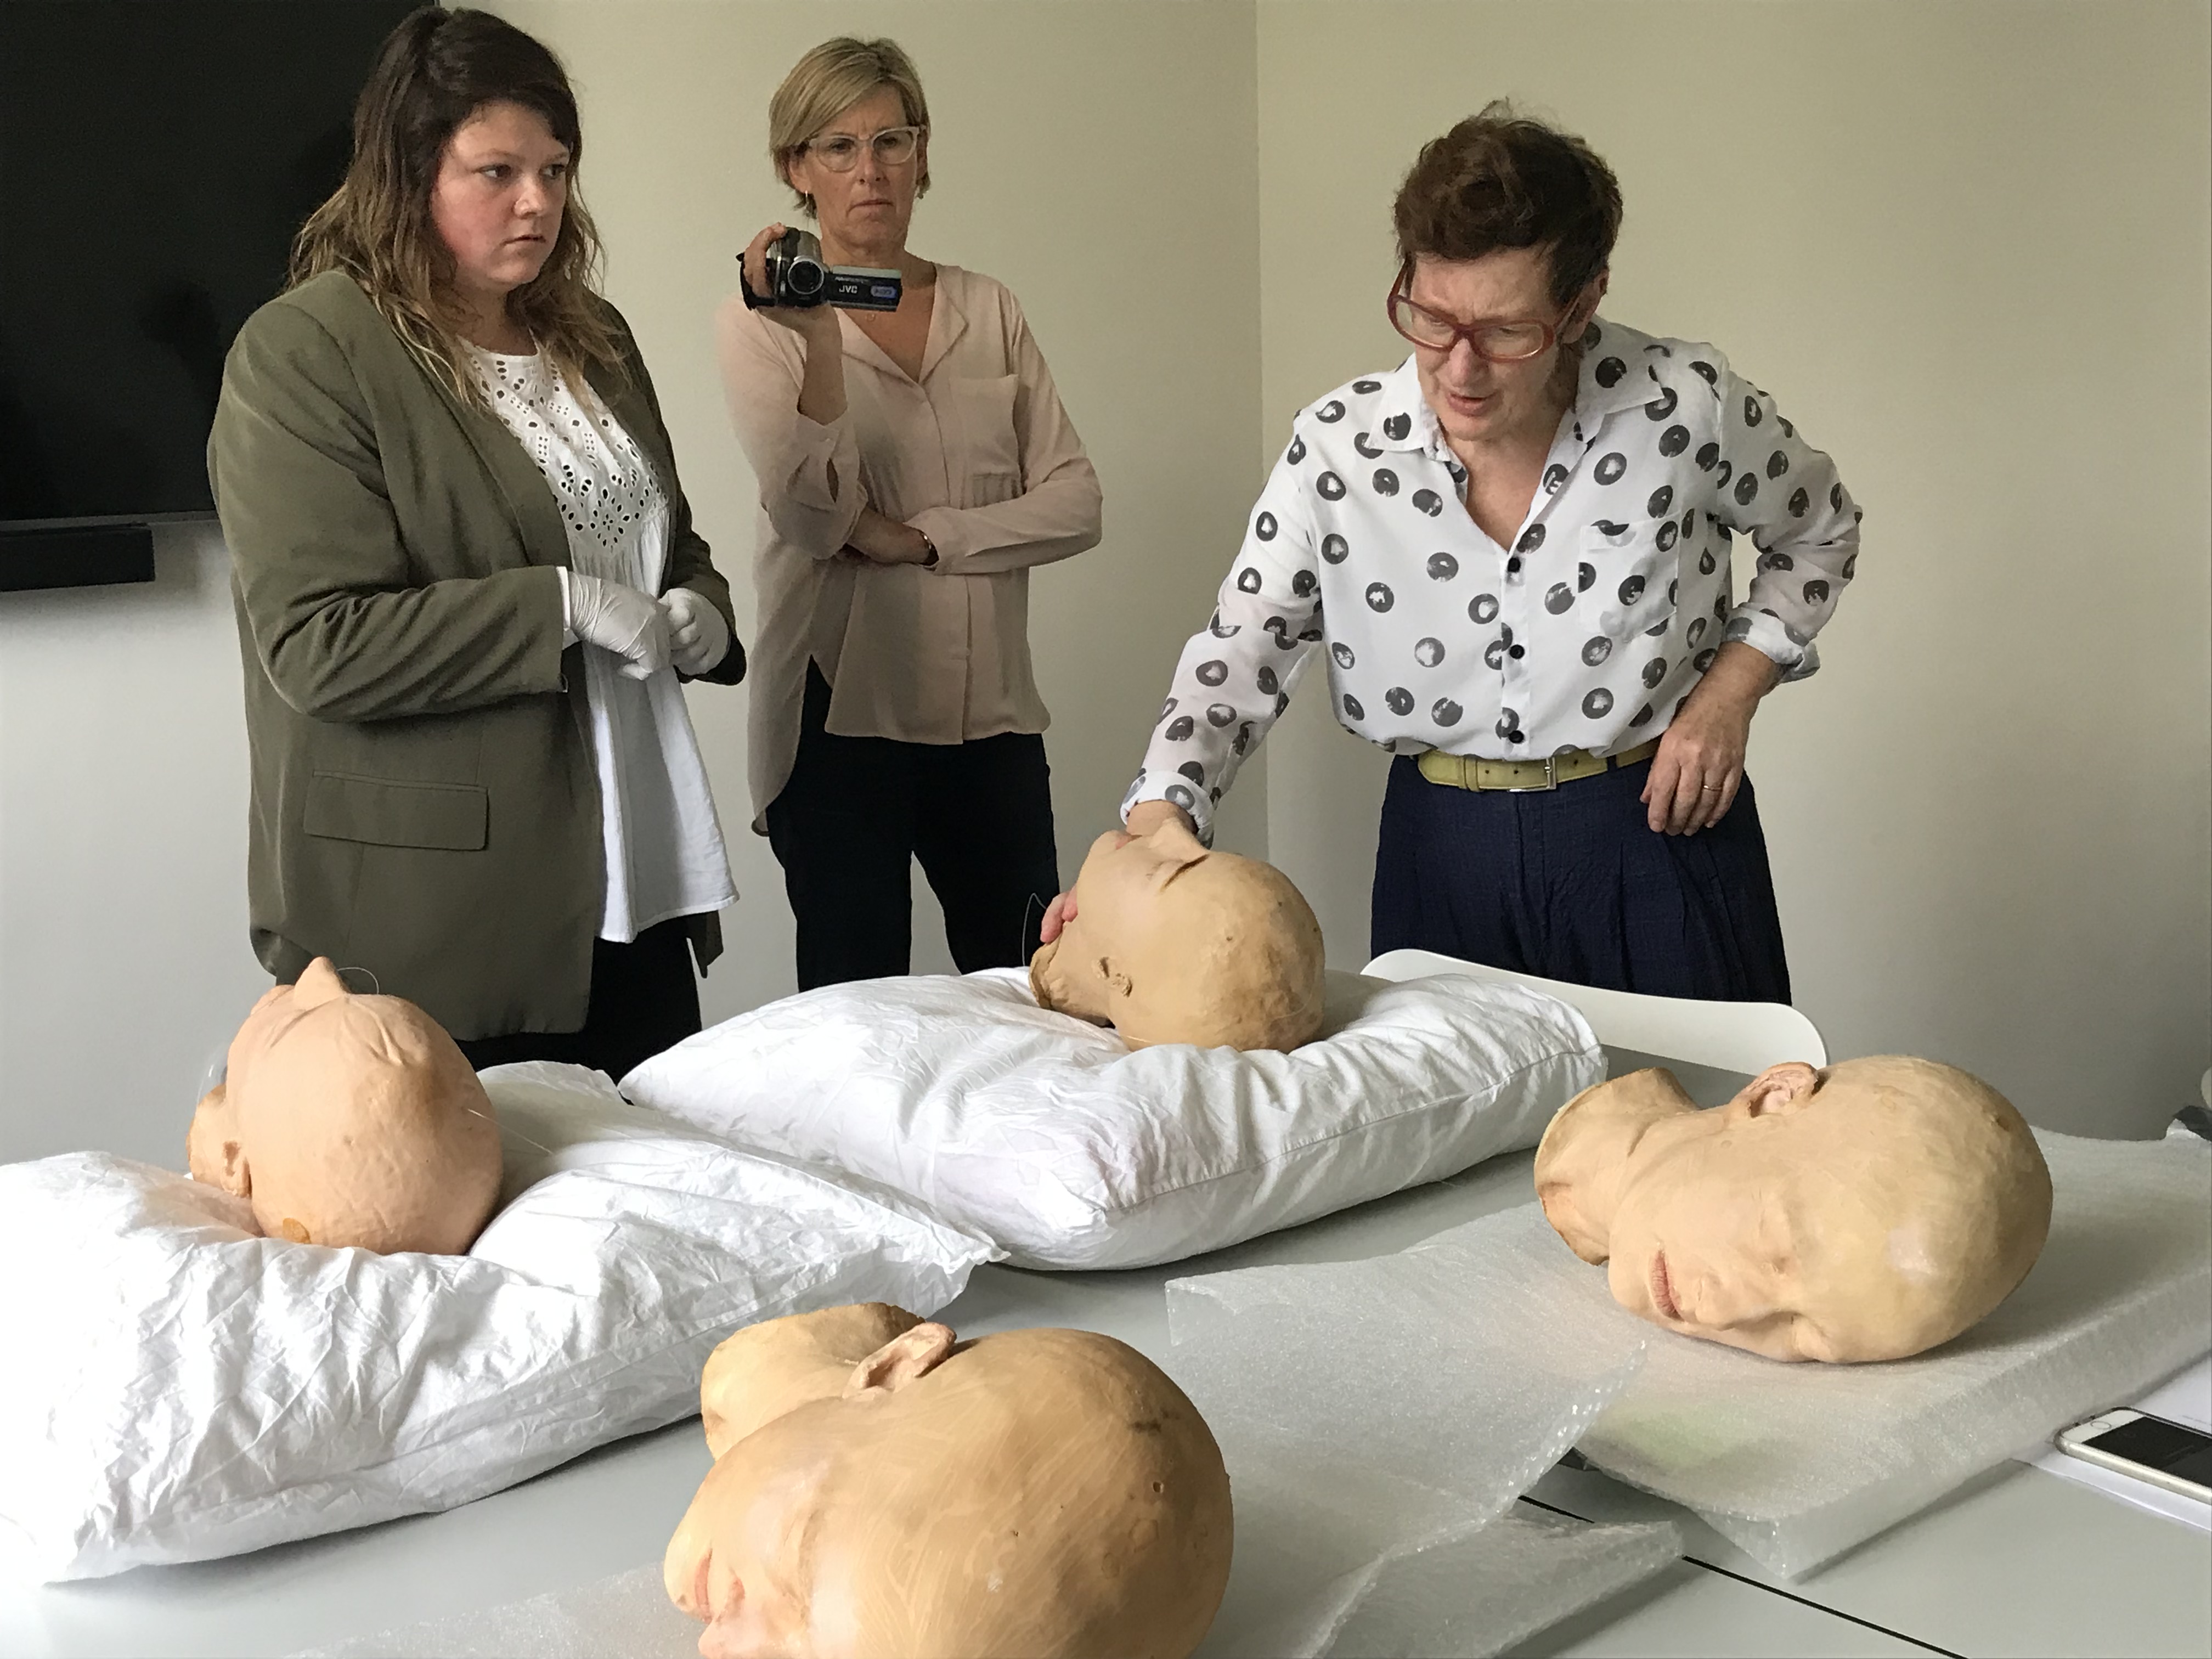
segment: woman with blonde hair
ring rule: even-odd
[[[425,7],[388,36],[357,104],[349,173],[298,235],[290,289],[250,318],[231,349],[210,447],[210,474],[234,565],[251,757],[249,911],[253,948],[280,981],[325,955],[426,1008],[480,1065],[532,1057],[573,1060],[619,1074],[700,1026],[692,952],[702,967],[720,949],[717,911],[735,895],[678,675],[735,683],[744,672],[724,582],[692,526],[647,374],[622,316],[592,289],[597,238],[574,187],[581,142],[575,102],[558,61],[538,41],[488,13]]]
[[[1100,538],[1100,488],[1014,296],[988,276],[915,257],[906,246],[915,201],[929,187],[929,115],[915,68],[895,42],[839,38],[808,52],[773,95],[769,113],[771,161],[801,211],[815,220],[828,264],[897,270],[904,285],[896,311],[879,313],[773,306],[764,251],[787,228],[770,224],[744,252],[744,287],[717,318],[721,367],[732,421],[760,484],[759,640],[750,712],[750,779],[755,809],[783,868],[797,927],[800,988],[908,970],[910,862],[917,858],[943,906],[951,953],[963,971],[1026,962],[1031,929],[1058,887],[1042,702],[1034,681],[1026,627],[1028,570],[1090,549]]]

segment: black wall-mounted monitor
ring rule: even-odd
[[[351,108],[382,39],[414,7],[388,0],[0,0],[0,586],[9,585],[8,546],[39,546],[47,571],[92,529],[211,512],[204,454],[226,351],[245,318],[282,289],[293,234],[341,179],[349,151]]]

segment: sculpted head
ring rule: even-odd
[[[1037,951],[1030,963],[1031,988],[1040,1005],[1111,1027],[1134,1046],[1173,1043],[1290,1050],[1316,1037],[1322,1021],[1324,956],[1321,927],[1290,879],[1267,863],[1206,848],[1180,821],[1170,821],[1142,837],[1112,831],[1094,842],[1073,889],[1073,914],[1057,939]]]
[[[352,994],[326,958],[315,958],[294,985],[272,988],[255,1006],[229,1048],[226,1079],[200,1102],[187,1136],[190,1173],[250,1200],[263,1233],[299,1243],[459,1255],[467,1249],[495,1207],[501,1180],[501,1138],[485,1090],[449,1035],[418,1007],[397,997]]]
[[[1538,1194],[1552,1225],[1584,1261],[1607,1264],[1609,1288],[1622,1307],[1666,1328],[1784,1360],[1869,1361],[1905,1358],[1943,1343],[1978,1322],[2008,1295],[2035,1263],[2049,1229],[2052,1191],[2045,1163],[2025,1121],[2006,1099],[1972,1075],[1938,1062],[1883,1055],[1819,1068],[1795,1061],[1769,1067],[1724,1107],[1699,1110],[1666,1070],[1639,1071],[1587,1090],[1559,1111],[1540,1146],[1534,1170]]]
[[[708,1361],[701,1393],[714,1463],[668,1547],[663,1570],[671,1598],[708,1626],[699,1647],[707,1659],[861,1659],[892,1653],[915,1659],[1118,1659],[1133,1654],[1183,1659],[1206,1633],[1226,1584],[1232,1534],[1228,1479],[1212,1434],[1182,1393],[1142,1355],[1109,1337],[1073,1330],[1028,1329],[958,1343],[950,1328],[881,1304],[768,1321],[732,1337]]]

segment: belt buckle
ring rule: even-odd
[[[1542,784],[1513,787],[1507,793],[1539,793],[1555,790],[1559,786],[1557,756],[1547,756],[1544,759],[1546,781]]]

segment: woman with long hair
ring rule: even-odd
[[[582,146],[576,104],[559,62],[536,40],[488,13],[424,8],[387,38],[356,106],[349,171],[297,237],[289,289],[249,319],[231,350],[210,447],[210,472],[234,571],[251,756],[249,923],[257,956],[283,981],[322,955],[422,1006],[478,1064],[548,1057],[622,1072],[700,1027],[693,954],[702,968],[720,949],[717,912],[735,896],[680,677],[734,684],[744,672],[724,583],[693,527],[647,371],[622,316],[592,289],[598,242],[574,185]]]

